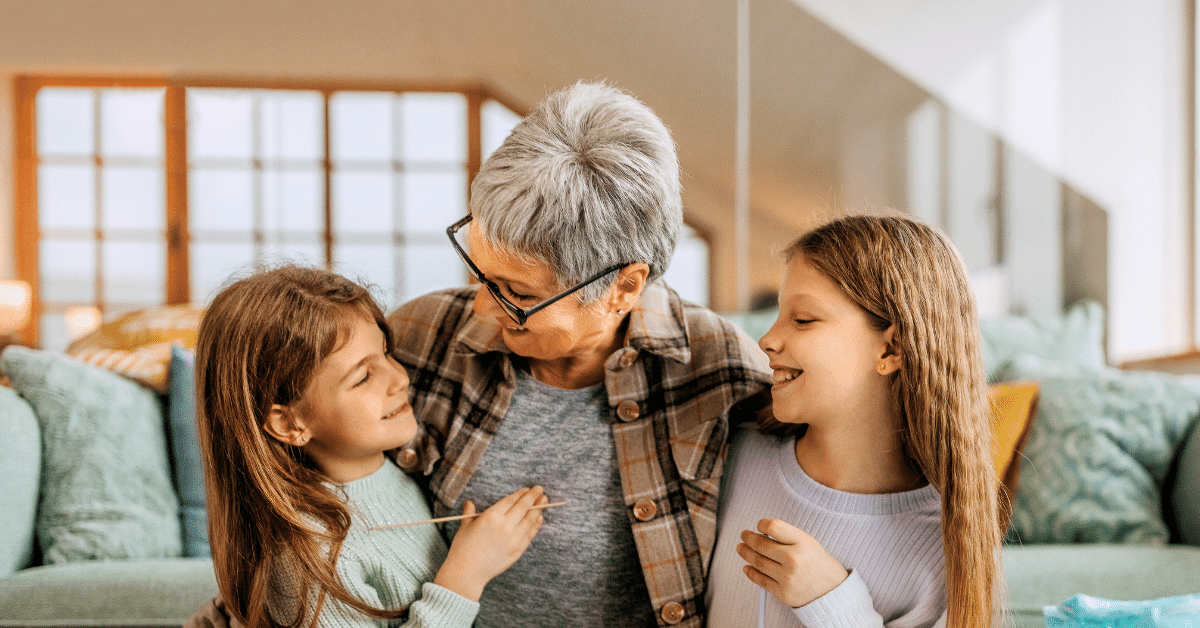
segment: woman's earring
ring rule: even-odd
[[[884,374],[886,370],[887,366],[885,362],[880,362],[877,367],[877,371],[881,374]]]
[[[615,313],[619,316],[623,316],[625,312],[624,311],[623,309],[618,309]]]

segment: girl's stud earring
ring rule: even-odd
[[[881,374],[884,374],[886,370],[886,363],[882,362],[880,362],[877,367],[877,371]]]

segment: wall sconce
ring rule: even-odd
[[[64,319],[70,341],[83,336],[98,328],[102,321],[102,314],[99,308],[92,306],[77,306],[67,308],[64,313]]]
[[[27,282],[18,280],[0,280],[0,335],[11,335],[24,327],[29,321],[31,309],[32,291],[30,286]]]

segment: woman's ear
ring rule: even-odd
[[[893,324],[884,331],[883,338],[885,345],[876,370],[882,375],[888,375],[903,368],[903,360],[902,351],[898,343],[895,338],[895,325]]]
[[[263,425],[264,431],[273,438],[284,444],[300,447],[307,443],[309,439],[308,433],[303,423],[292,408],[278,404],[273,404]]]
[[[613,287],[612,302],[613,311],[629,312],[637,302],[647,282],[650,270],[648,264],[641,262],[637,262],[626,265],[618,272],[618,277]]]

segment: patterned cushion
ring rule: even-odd
[[[173,344],[194,350],[202,309],[189,305],[175,305],[151,308],[128,313],[102,325],[92,332],[72,342],[65,352],[73,357],[131,378],[161,393],[168,392],[168,369]]]
[[[178,506],[170,480],[162,407],[156,394],[127,379],[56,352],[9,346],[0,356],[0,366],[11,379],[13,387],[29,402],[41,427],[43,454],[37,533],[45,564],[90,560],[180,556]]]
[[[1021,463],[1021,483],[1016,495],[1010,540],[1028,543],[1166,543],[1171,533],[1162,518],[1162,484],[1190,424],[1200,412],[1200,391],[1162,373],[1103,370],[1073,374],[1055,373],[1039,378],[1041,388],[1037,414]],[[1020,375],[1032,379],[1038,374],[1026,372]]]

